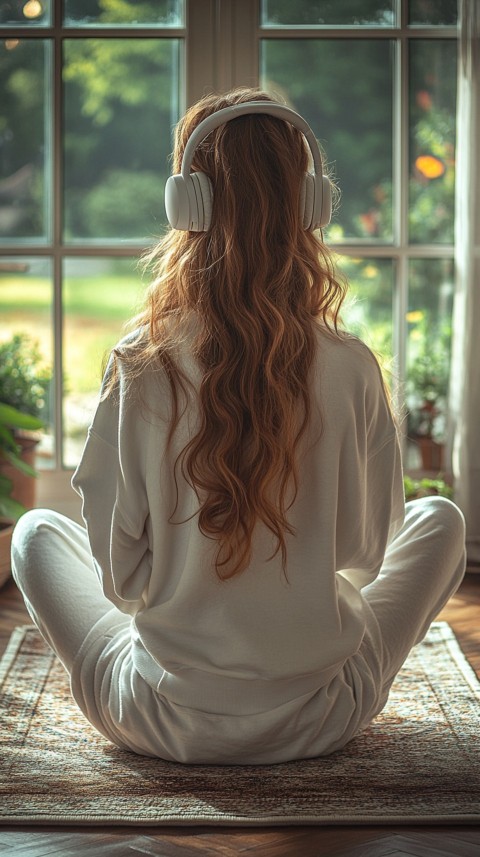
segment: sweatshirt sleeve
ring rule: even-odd
[[[72,480],[72,485],[82,499],[82,515],[86,525],[95,568],[107,598],[122,612],[134,615],[145,605],[144,595],[151,575],[151,556],[146,529],[148,514],[145,464],[148,442],[148,424],[142,417],[138,407],[129,394],[120,369],[117,387],[108,397],[101,400],[90,428],[81,460]],[[110,363],[106,375],[107,379],[111,368]]]
[[[343,450],[340,480],[343,484],[342,493],[343,501],[340,512],[338,548],[338,572],[359,590],[376,579],[383,564],[387,548],[403,525],[405,513],[402,460],[398,435],[384,388],[379,367],[372,354],[363,394],[363,408],[357,408],[357,433],[353,442],[351,437]]]

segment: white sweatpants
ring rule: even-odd
[[[379,577],[361,591],[367,603],[367,632],[361,648],[329,686],[304,698],[296,711],[292,704],[276,709],[277,724],[268,713],[255,716],[260,739],[249,753],[248,740],[241,741],[240,717],[223,719],[176,707],[153,690],[134,669],[130,655],[130,618],[121,613],[105,598],[94,570],[86,530],[70,520],[50,510],[33,510],[22,517],[15,528],[12,547],[13,575],[33,620],[70,675],[73,696],[89,721],[113,743],[136,752],[175,761],[222,763],[269,763],[330,753],[343,746],[374,718],[386,703],[390,687],[412,647],[422,640],[435,617],[458,587],[465,571],[465,538],[463,517],[456,506],[444,498],[430,497],[407,504],[405,524],[389,548]]]

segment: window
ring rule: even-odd
[[[185,107],[209,90],[256,83],[283,97],[310,122],[326,153],[326,159],[341,188],[341,203],[325,235],[351,285],[344,322],[392,361],[393,395],[411,409],[406,425],[406,465],[420,467],[422,440],[430,435],[442,442],[447,394],[453,288],[453,242],[457,20],[457,0],[340,0],[183,0],[50,0],[0,0],[0,339],[23,329],[39,342],[44,361],[53,369],[52,394],[48,409],[50,428],[41,451],[45,464],[57,469],[76,465],[97,395],[103,355],[122,334],[123,323],[137,310],[143,288],[137,262],[142,249],[160,233],[164,224],[163,191],[171,145],[171,128]]]
[[[54,380],[47,415],[50,425],[40,453],[45,464],[57,467],[76,465],[98,393],[102,356],[122,335],[123,323],[136,312],[141,280],[137,267],[139,251],[159,233],[164,223],[163,188],[169,171],[170,131],[184,106],[182,75],[185,32],[182,0],[152,0],[139,4],[133,0],[66,0],[62,5],[31,0],[0,3],[0,64],[2,95],[0,101],[0,297],[2,339],[22,329],[38,342],[45,363],[52,368]]]
[[[408,404],[406,466],[441,469],[441,444],[444,438],[453,294],[453,255],[457,18],[456,1],[395,3],[391,0],[366,0],[360,4],[352,2],[265,0],[261,3],[260,80],[266,88],[287,98],[309,121],[324,146],[326,158],[342,190],[341,204],[326,234],[327,242],[335,247],[341,267],[350,281],[350,298],[344,313],[344,323],[382,354],[396,358],[391,363],[393,389],[399,405]],[[425,440],[433,435],[436,452],[435,462],[420,458]]]

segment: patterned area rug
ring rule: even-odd
[[[137,756],[113,747],[90,727],[72,702],[66,674],[33,628],[16,628],[0,667],[0,821],[5,824],[19,823],[165,825],[230,825],[454,823],[480,823],[480,686],[446,623],[435,623],[425,641],[415,649],[393,687],[387,708],[364,733],[352,741],[345,749],[329,757],[269,766],[184,766]]]

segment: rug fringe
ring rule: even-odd
[[[477,813],[447,813],[440,815],[420,815],[413,813],[400,816],[395,814],[377,815],[345,815],[341,814],[321,815],[316,814],[248,816],[225,813],[217,816],[194,812],[177,814],[168,814],[147,818],[143,816],[109,814],[103,815],[84,814],[58,815],[53,814],[43,815],[28,814],[22,815],[1,815],[0,820],[0,828],[4,825],[44,825],[67,826],[83,824],[90,827],[110,825],[137,827],[187,827],[191,826],[244,827],[325,826],[406,826],[478,825],[479,817]]]

